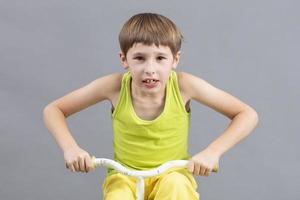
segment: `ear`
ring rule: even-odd
[[[178,51],[175,56],[173,61],[173,65],[172,68],[175,69],[176,69],[177,66],[179,62],[181,54],[181,51]]]
[[[128,65],[127,58],[126,60],[126,56],[121,50],[119,53],[120,60],[122,65],[124,69],[128,69],[129,66]]]

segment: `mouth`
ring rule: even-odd
[[[146,88],[151,89],[157,87],[158,85],[159,80],[155,79],[152,79],[149,78],[142,80],[143,83]]]
[[[155,79],[145,79],[141,81],[144,83],[148,83],[149,84],[159,82],[159,80]]]

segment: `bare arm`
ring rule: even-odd
[[[66,121],[67,117],[88,107],[104,100],[110,100],[114,98],[118,91],[122,74],[111,74],[111,75],[105,76],[94,81],[85,86],[70,93],[52,102],[45,107],[43,112],[45,125],[56,141],[64,153],[64,156],[67,164],[73,162],[75,163],[74,159],[78,159],[80,161],[76,164],[74,164],[74,170],[70,164],[70,171],[80,171],[83,166],[79,166],[85,164],[84,159],[88,159],[88,163],[90,166],[90,161],[89,157],[86,152],[79,147],[68,128]],[[83,155],[79,158],[73,158],[79,155]]]
[[[228,117],[232,121],[229,125],[221,135],[217,138],[203,151],[198,154],[195,159],[200,158],[209,157],[208,155],[215,158],[208,162],[207,162],[209,166],[205,166],[203,170],[199,168],[198,174],[204,174],[212,169],[216,163],[212,163],[214,162],[227,151],[244,138],[254,129],[258,122],[258,116],[255,110],[240,100],[225,92],[215,87],[203,80],[190,74],[184,73],[183,72],[178,75],[179,79],[179,83],[184,95],[188,98],[196,100],[198,102],[203,104]],[[200,161],[200,164],[205,161]]]

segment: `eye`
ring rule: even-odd
[[[161,56],[157,57],[159,59],[157,60],[162,60],[167,59],[165,57]]]
[[[143,60],[144,58],[140,56],[138,56],[133,59],[137,60]]]

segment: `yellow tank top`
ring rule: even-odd
[[[189,159],[188,148],[188,135],[190,119],[190,113],[186,111],[184,103],[180,93],[176,72],[172,71],[166,85],[166,95],[164,108],[161,114],[153,120],[144,120],[138,117],[134,110],[131,98],[131,77],[130,72],[125,73],[122,79],[121,88],[118,101],[112,114],[112,123],[114,135],[113,137],[114,159],[118,162],[130,169],[141,170],[145,170],[157,167],[167,161],[181,159]],[[108,175],[114,174],[114,170],[108,169]]]

